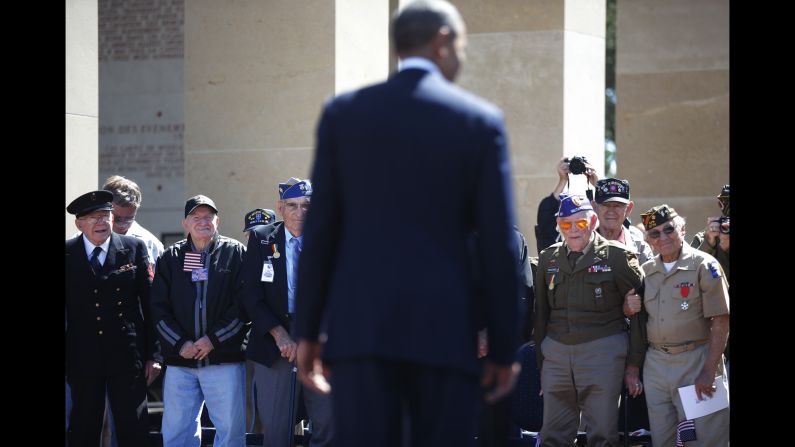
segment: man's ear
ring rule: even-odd
[[[431,47],[435,58],[442,59],[446,58],[448,56],[448,52],[452,50],[450,43],[453,39],[453,33],[449,26],[442,26],[437,32],[431,41]]]
[[[629,201],[627,205],[627,215],[629,215],[634,207],[634,203],[633,201]]]

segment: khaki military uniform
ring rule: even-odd
[[[535,283],[536,303],[534,326],[538,365],[541,372],[541,384],[544,391],[544,409],[543,424],[540,436],[542,445],[571,445],[577,433],[580,410],[588,430],[588,446],[618,445],[618,400],[621,390],[628,344],[627,328],[622,309],[625,294],[632,288],[639,289],[643,277],[636,255],[623,244],[606,239],[595,232],[593,239],[572,269],[568,257],[569,249],[562,243],[556,243],[541,252]]]
[[[728,286],[723,271],[714,257],[684,243],[678,260],[670,272],[666,272],[660,255],[642,265],[645,275],[644,309],[642,319],[647,319],[646,330],[649,346],[645,356],[643,380],[647,401],[653,441],[655,445],[670,446],[675,444],[677,424],[686,419],[678,392],[679,387],[692,385],[701,371],[709,348],[710,326],[709,317],[729,314]],[[729,408],[695,419],[697,441],[686,442],[685,446],[728,446],[729,426]],[[717,372],[729,386],[722,359]],[[639,354],[633,351],[630,356],[636,360]]]

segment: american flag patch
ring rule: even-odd
[[[205,252],[185,252],[185,258],[183,267],[183,271],[190,272],[195,269],[200,269],[204,267],[204,260]]]
[[[686,420],[679,423],[677,427],[676,443],[676,447],[684,447],[684,442],[689,441],[693,441],[697,440],[696,436],[695,425],[694,420]]]

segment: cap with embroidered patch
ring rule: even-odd
[[[650,209],[646,212],[641,214],[641,218],[645,229],[648,230],[663,224],[671,220],[678,215],[674,208],[670,207],[666,204],[657,206]]]

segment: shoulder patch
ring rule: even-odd
[[[710,261],[708,265],[710,271],[713,278],[718,278],[722,276],[721,271],[719,265],[717,261]]]

